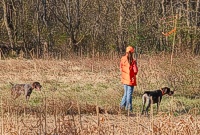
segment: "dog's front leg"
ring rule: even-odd
[[[157,108],[157,115],[159,111],[160,101],[160,96],[158,97]]]
[[[31,96],[26,96],[26,101],[28,102],[30,97]]]

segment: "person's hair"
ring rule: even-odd
[[[133,61],[133,53],[129,52],[128,52],[128,56],[127,57],[129,65],[131,65]]]

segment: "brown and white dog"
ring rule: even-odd
[[[148,115],[148,110],[151,104],[153,104],[157,103],[157,113],[158,113],[160,102],[161,104],[162,96],[165,96],[163,95],[168,94],[170,96],[174,94],[174,91],[171,91],[170,88],[166,87],[163,88],[159,89],[161,90],[148,91],[145,91],[142,97],[143,104],[142,113],[142,114],[146,113],[144,114]],[[145,106],[146,104],[146,108],[145,110]]]
[[[35,89],[39,91],[40,91],[42,86],[41,86],[39,82],[34,82],[31,84],[14,84],[10,83],[12,86],[11,91],[11,95],[13,99],[14,99],[18,98],[21,94],[25,95],[26,100],[28,101],[32,92],[33,89]]]

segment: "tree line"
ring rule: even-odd
[[[104,55],[110,53],[116,53],[121,54],[127,45],[131,45],[139,48],[139,53],[160,52],[162,51],[169,52],[173,51],[178,54],[187,51],[192,54],[199,55],[200,51],[200,0],[2,0],[0,3],[0,48],[1,54],[5,57],[13,55],[21,55],[26,58],[34,57],[39,58],[65,56],[67,56],[72,53],[78,56],[85,56]]]

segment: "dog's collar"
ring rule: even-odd
[[[160,91],[161,89],[162,95],[165,95],[164,91],[163,91],[161,87]]]

